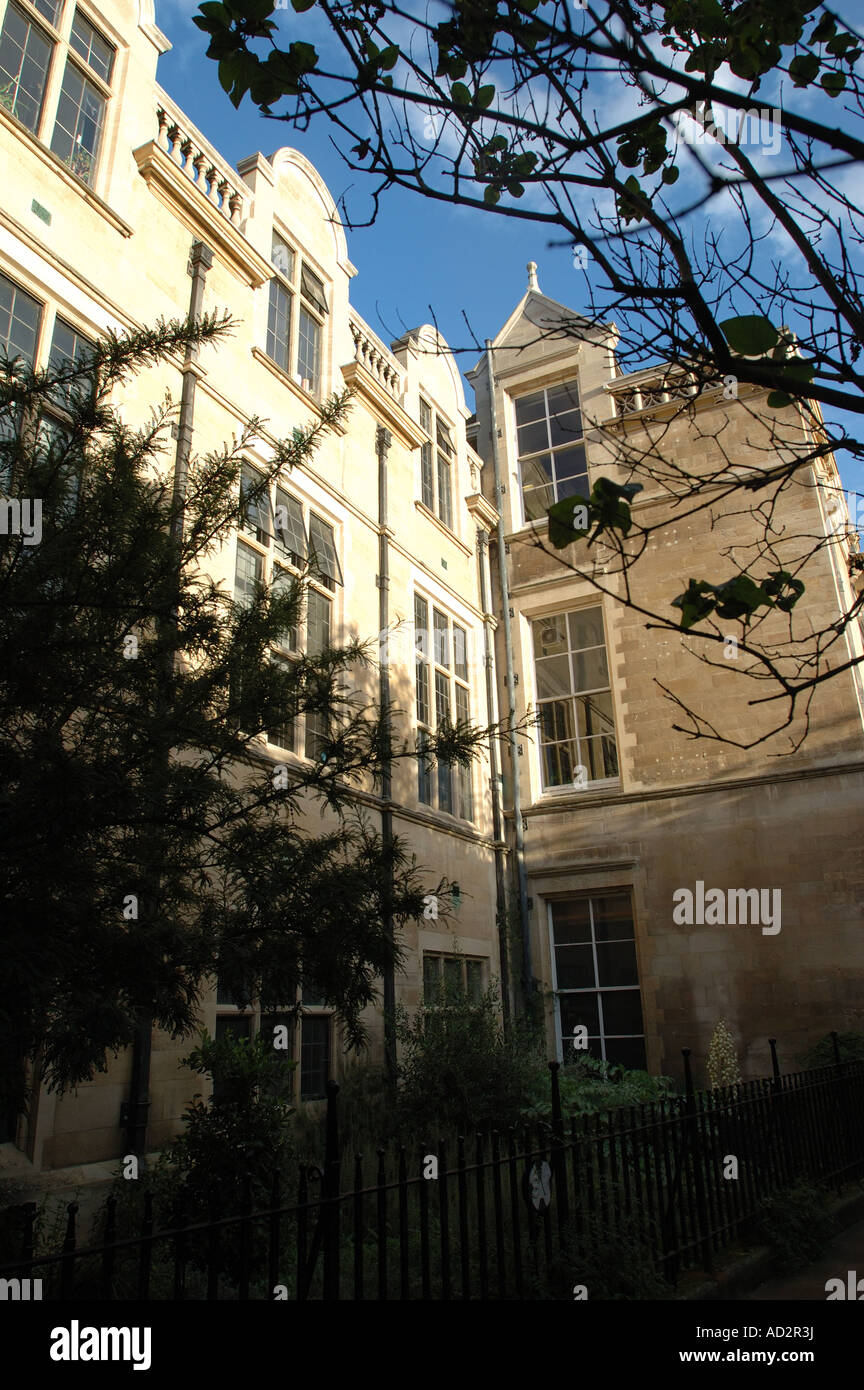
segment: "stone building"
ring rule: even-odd
[[[498,629],[501,708],[542,715],[533,743],[506,763],[506,814],[529,921],[527,964],[543,995],[551,1054],[566,1062],[584,1041],[609,1060],[681,1076],[681,1048],[690,1047],[699,1076],[716,1021],[724,1017],[734,1033],[745,1079],[770,1070],[769,1036],[781,1039],[784,1066],[792,1069],[803,1046],[830,1031],[862,1027],[862,861],[855,850],[861,827],[863,690],[858,667],[819,686],[809,710],[809,733],[796,753],[786,752],[803,727],[798,717],[786,737],[756,742],[776,721],[776,706],[754,708],[749,702],[765,692],[716,653],[710,667],[688,654],[682,639],[617,601],[623,590],[610,554],[581,540],[558,552],[546,542],[546,507],[567,496],[586,495],[598,476],[641,481],[633,516],[668,521],[629,573],[636,598],[651,613],[667,613],[692,576],[720,582],[746,561],[757,527],[740,494],[727,495],[721,479],[775,462],[805,429],[796,410],[772,411],[755,389],[726,400],[723,388],[700,390],[655,368],[626,377],[616,373],[614,328],[580,334],[577,313],[541,294],[533,265],[528,290],[469,377],[477,396],[477,415],[468,428],[484,461],[483,482],[501,512],[506,577]],[[778,560],[794,554],[800,536],[825,541],[802,570],[808,621],[815,632],[833,622],[855,597],[848,558],[857,550],[833,459],[823,459],[778,494],[771,537]],[[713,479],[708,511],[678,506],[659,458]],[[684,722],[661,685],[734,741],[693,740],[671,726]],[[827,663],[838,666],[862,652],[860,624],[852,623]],[[782,641],[782,624],[772,618],[761,634]],[[723,913],[706,899],[714,888],[724,894]],[[608,591],[604,595],[573,569],[590,573]],[[688,923],[684,890],[692,895],[692,923]],[[509,628],[512,672],[504,649]]]
[[[430,326],[420,326],[389,349],[349,304],[350,281],[356,275],[334,201],[315,168],[295,149],[252,155],[233,170],[157,84],[155,68],[168,43],[155,25],[152,3],[6,0],[0,8],[0,170],[5,191],[0,218],[0,334],[7,349],[41,365],[71,355],[108,328],[120,331],[187,314],[194,285],[203,283],[203,308],[228,309],[240,325],[231,339],[184,369],[194,376],[194,453],[203,454],[232,437],[252,412],[268,422],[246,453],[250,472],[267,464],[274,441],[315,420],[317,403],[348,384],[356,394],[345,429],[327,437],[309,468],[294,468],[270,500],[288,519],[283,535],[256,516],[214,560],[212,573],[239,599],[254,580],[278,581],[314,550],[318,563],[296,648],[385,633],[393,704],[412,709],[418,660],[427,691],[419,726],[444,709],[483,726],[497,717],[483,659],[486,639],[475,534],[496,520],[479,484],[481,465],[466,441],[467,408],[459,372]],[[459,978],[475,993],[500,972],[496,917],[503,876],[496,861],[487,758],[468,772],[441,767],[433,777],[396,763],[390,800],[366,798],[373,819],[388,813],[432,881],[455,885],[447,919],[424,918],[407,933],[407,969],[396,978],[397,998],[412,1008],[437,977]],[[128,1148],[125,1128],[133,1065],[131,1049],[91,1082],[62,1097],[35,1092],[29,1115],[3,1133],[5,1158],[25,1171],[96,1179]],[[155,1034],[149,1068],[149,1147],[158,1148],[173,1132],[199,1081],[177,1063],[188,1047]],[[338,1030],[326,1005],[305,998],[297,1052],[297,1099],[320,1097],[328,1075],[343,1065]],[[153,401],[182,394],[184,365],[181,360],[139,374],[124,392],[124,411],[131,424],[147,419]],[[314,753],[316,730],[297,720],[261,743],[261,759],[290,764]],[[202,1019],[211,1032],[255,1032],[258,1010],[241,1011],[215,990]],[[371,1018],[372,1055],[381,1054],[382,1024]]]
[[[276,439],[315,419],[317,403],[348,383],[356,394],[344,432],[331,434],[310,466],[293,470],[270,498],[289,520],[281,536],[255,516],[214,560],[213,575],[239,599],[257,578],[276,583],[313,549],[318,562],[297,647],[380,634],[393,698],[420,737],[444,711],[486,725],[505,707],[548,709],[540,741],[520,740],[501,768],[497,744],[470,771],[397,766],[389,799],[365,796],[368,812],[409,841],[420,865],[455,885],[450,925],[424,919],[409,930],[395,997],[413,1009],[438,979],[459,979],[471,993],[502,976],[502,921],[526,916],[525,968],[547,1003],[550,1048],[567,1056],[581,1024],[599,1055],[676,1072],[681,1045],[703,1053],[716,1018],[727,1017],[751,1073],[766,1070],[765,1038],[776,1031],[789,1045],[861,1020],[861,873],[855,825],[862,770],[861,690],[851,676],[832,681],[818,698],[809,740],[789,759],[682,740],[651,677],[679,664],[680,641],[656,632],[537,550],[531,530],[548,503],[608,464],[593,420],[633,434],[668,406],[631,408],[646,383],[616,376],[613,331],[580,344],[553,329],[572,313],[530,288],[490,350],[473,373],[477,418],[466,404],[460,374],[433,327],[422,325],[387,347],[350,305],[352,266],[336,205],[315,168],[294,148],[229,165],[157,83],[157,58],[167,47],[149,0],[0,0],[0,342],[39,365],[67,357],[108,329],[122,331],[187,313],[195,291],[206,309],[229,309],[240,327],[221,349],[142,372],[124,393],[124,414],[135,425],[165,393],[194,395],[194,453],[203,454],[237,433],[252,410],[267,423],[248,449],[247,469],[266,467]],[[57,1098],[34,1086],[29,1114],[0,1133],[0,1163],[29,1182],[96,1182],[114,1171],[127,1141],[132,1051],[77,1091]],[[707,887],[781,889],[783,929],[678,927],[672,921],[674,891],[702,880]],[[156,1034],[149,1063],[149,1148],[174,1135],[197,1081],[177,1063],[188,1047]],[[305,998],[297,1045],[297,1099],[314,1099],[343,1064],[337,1025],[325,1004]],[[679,526],[641,573],[654,602],[680,591],[682,575],[705,570],[710,542],[698,518]],[[261,741],[260,759],[287,763],[313,754],[317,730],[299,721]],[[215,987],[202,1017],[209,1031],[251,1034],[261,1026],[258,1010],[240,1010]],[[835,611],[848,575],[823,557],[807,583],[815,620]],[[824,485],[787,499],[823,527],[833,477],[826,469]],[[696,695],[726,711],[738,697],[694,667],[686,677]],[[675,420],[680,448],[711,454],[684,418]],[[503,969],[505,999],[519,1006],[518,981]],[[370,1015],[373,1057],[382,1054],[382,1024]],[[729,514],[729,537],[745,536],[746,522]],[[724,415],[721,402],[705,399],[699,414]]]

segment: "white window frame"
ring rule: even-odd
[[[64,0],[57,25],[52,24],[30,0],[7,0],[0,22],[1,27],[11,6],[15,5],[52,45],[36,128],[32,130],[9,111],[18,129],[28,137],[35,140],[87,188],[98,190],[112,112],[112,99],[118,90],[117,75],[120,58],[120,49],[114,35],[110,35],[102,18],[74,0]],[[84,83],[88,83],[104,106],[98,141],[95,152],[85,152],[92,163],[87,177],[75,169],[72,156],[68,159],[53,151],[63,85],[70,65]],[[108,80],[104,79],[72,45],[71,36],[76,15],[86,22],[112,51],[111,73]]]
[[[647,1035],[645,1029],[645,1014],[632,894],[626,887],[593,890],[589,893],[574,893],[564,898],[549,899],[546,903],[551,982],[554,1001],[555,1038],[556,1055],[559,1062],[572,1062],[590,1053],[576,1050],[570,1041],[566,1058],[561,1019],[560,999],[562,994],[571,995],[580,994],[597,996],[601,1060],[607,1061],[607,1042],[619,1038],[641,1039],[647,1057]],[[606,986],[600,983],[596,935],[594,923],[594,903],[600,899],[619,896],[628,898],[637,981],[636,985]],[[558,985],[556,947],[554,931],[553,910],[556,901],[588,901],[594,980],[593,987],[574,989],[560,989]],[[604,1026],[602,994],[613,993],[637,993],[639,1000],[643,1032],[634,1034],[608,1034]],[[619,938],[626,942],[632,938]],[[575,1035],[567,1034],[569,1040]]]
[[[430,399],[421,393],[419,399],[418,424],[427,438],[420,448],[418,489],[420,502],[451,534],[456,535],[454,496],[458,459],[456,444],[456,432],[446,416],[433,405]],[[445,464],[449,481],[446,516],[442,514],[440,481],[440,469],[442,458]],[[424,472],[427,458],[431,476],[431,505],[424,493]],[[445,449],[439,445],[439,433],[444,430],[452,451],[448,457]]]
[[[290,274],[277,266],[270,253],[275,272],[268,283],[268,326],[265,341],[265,355],[297,385],[316,401],[323,399],[326,374],[326,322],[331,309],[332,288],[319,269],[301,250],[280,225],[274,223],[271,236],[285,244],[292,256]],[[269,323],[271,286],[275,278],[289,298],[288,364],[272,356],[269,350]],[[303,376],[300,364],[300,349],[301,317],[304,313],[317,328],[319,333],[318,346],[318,373],[317,380]],[[307,289],[307,275],[320,285],[320,304]]]
[[[236,581],[237,547],[244,545],[259,558],[262,582],[271,587],[276,572],[283,572],[291,578],[297,578],[304,567],[296,563],[297,558],[308,564],[310,553],[310,522],[314,516],[332,531],[335,562],[338,578],[332,583],[326,578],[316,575],[314,567],[307,572],[308,584],[303,616],[297,626],[287,631],[287,642],[272,644],[271,658],[281,661],[296,661],[308,647],[308,609],[310,597],[315,602],[326,602],[328,606],[328,643],[333,643],[336,623],[336,587],[342,584],[342,573],[339,561],[339,529],[333,520],[322,514],[321,509],[291,490],[280,480],[270,480],[266,542],[259,540],[260,527],[253,535],[241,525],[236,532],[234,575],[232,593],[236,601]],[[277,511],[280,495],[300,507],[305,543],[305,554],[302,558],[293,552],[288,556],[277,544]],[[293,745],[289,747],[273,742],[265,735],[266,746],[281,758],[286,754],[311,760],[306,751],[309,732],[308,717],[300,713],[290,715],[286,713],[283,723],[293,725]],[[250,459],[244,459],[242,478],[249,471],[263,478],[260,466]],[[259,501],[259,512],[264,503]]]
[[[529,613],[525,615],[527,621],[535,708],[540,716],[542,706],[560,700],[575,701],[590,695],[609,694],[612,710],[612,731],[606,735],[613,740],[618,771],[613,775],[597,778],[588,777],[579,785],[595,789],[618,787],[621,781],[620,739],[616,712],[604,608],[602,604],[590,603],[556,609],[549,613]],[[540,696],[534,635],[534,625],[564,619],[568,634],[568,646],[565,654],[570,664],[572,685],[572,658],[575,651],[588,651],[596,648],[573,649],[569,645],[569,615],[587,612],[593,610],[599,611],[603,634],[603,649],[605,653],[609,685],[576,692],[571,688],[569,692],[556,697]],[[574,783],[547,784],[544,749],[548,741],[543,738],[542,725],[539,724],[536,756],[540,788],[543,795],[553,796],[573,792]],[[581,746],[586,740],[576,729],[575,741],[579,755],[575,767],[584,766],[588,772],[588,765],[581,762]],[[568,742],[556,739],[555,743]]]
[[[554,478],[554,455],[579,446],[585,454],[586,478],[585,487],[586,493],[590,491],[590,470],[584,433],[584,413],[582,407],[581,384],[578,377],[567,377],[562,380],[541,386],[526,386],[519,389],[518,394],[510,396],[510,408],[512,416],[512,437],[514,444],[519,495],[519,514],[513,520],[523,527],[544,523],[545,515],[539,518],[527,518],[524,490],[523,463],[547,454],[553,458],[553,503],[561,500],[557,482]],[[519,447],[516,407],[520,400],[543,392],[548,436],[549,408],[549,393],[567,387],[574,387],[577,394],[582,432],[579,438],[562,444],[548,447],[522,456]]]
[[[439,723],[438,694],[439,678],[447,683],[450,724],[471,721],[471,694],[469,650],[470,627],[458,620],[425,590],[415,586],[414,597],[415,688],[414,717],[419,747],[424,735],[431,735]],[[424,774],[422,759],[418,759],[417,797],[419,805],[471,824],[476,822],[477,808],[474,793],[474,768],[453,763],[445,772],[445,764],[438,764],[424,775],[429,779],[430,801],[421,800],[420,789]],[[425,665],[429,716],[429,722],[419,721],[417,702],[417,665]],[[436,615],[446,620],[446,663],[438,659],[439,649],[436,633],[442,629],[435,622]],[[457,674],[455,630],[463,634],[464,676]],[[453,809],[441,805],[442,778],[449,775],[450,785],[450,802]],[[427,627],[424,632],[417,624],[418,602],[426,605]],[[459,703],[464,707],[465,720],[459,720]]]

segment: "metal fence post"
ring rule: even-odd
[[[559,1245],[563,1246],[566,1241],[566,1232],[569,1220],[569,1203],[567,1184],[564,1128],[561,1105],[559,1075],[560,1063],[556,1060],[548,1063],[551,1080],[551,1097],[553,1142],[551,1154],[553,1165],[558,1222]]]
[[[71,1298],[74,1279],[74,1270],[76,1243],[76,1216],[79,1208],[77,1202],[73,1202],[67,1205],[67,1218],[66,1231],[62,1250],[61,1287],[61,1299],[66,1300]]]
[[[694,1179],[697,1214],[703,1263],[706,1270],[710,1272],[713,1266],[711,1235],[701,1149],[697,1114],[691,1067],[691,1049],[687,1048],[681,1050],[684,1060],[686,1103],[686,1125],[688,1138],[687,1145],[690,1155]]]
[[[327,1103],[325,1149],[321,1215],[324,1226],[323,1255],[323,1295],[325,1300],[339,1300],[339,1222],[340,1159],[339,1154],[337,1097],[340,1089],[338,1084],[331,1080],[326,1087]]]

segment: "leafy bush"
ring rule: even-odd
[[[38,1257],[56,1253],[62,1243],[66,1225],[68,1204],[81,1201],[81,1189],[64,1189],[55,1192],[47,1191],[34,1198],[31,1185],[13,1178],[0,1180],[0,1264],[10,1263],[21,1255],[26,1228],[23,1209],[24,1204],[32,1201],[36,1208],[32,1229],[34,1255]],[[32,1276],[46,1280],[50,1278],[50,1271],[35,1269]]]
[[[805,1069],[819,1068],[836,1064],[832,1037],[828,1033],[809,1049],[799,1060]],[[841,1062],[864,1061],[864,1033],[857,1031],[847,1031],[837,1033],[838,1050]]]
[[[654,1077],[643,1071],[630,1071],[585,1054],[578,1062],[561,1067],[558,1074],[563,1114],[593,1114],[613,1109],[653,1102],[675,1092],[676,1084],[672,1078],[661,1076]],[[526,1119],[548,1119],[551,1115],[551,1091],[548,1065],[543,1062],[536,1066],[530,1109],[525,1115]]]
[[[596,1214],[586,1214],[582,1231],[572,1222],[565,1230],[564,1248],[556,1251],[545,1274],[534,1278],[532,1297],[541,1300],[574,1301],[576,1286],[584,1286],[588,1301],[606,1300],[623,1301],[659,1300],[670,1296],[672,1290],[656,1269],[650,1245],[636,1219],[623,1220],[617,1229],[611,1228]]]
[[[364,1063],[350,1067],[339,1080],[338,1109],[338,1130],[340,1153],[351,1157],[358,1152],[368,1156],[386,1141],[399,1137],[400,1129],[394,1097],[383,1066]],[[307,1104],[301,1103],[291,1121],[291,1132],[298,1157],[323,1162],[325,1146],[326,1109],[320,1101]]]
[[[756,1227],[757,1234],[771,1249],[775,1268],[778,1273],[792,1272],[803,1267],[822,1253],[835,1230],[835,1224],[828,1211],[826,1196],[822,1190],[805,1184],[800,1184],[778,1194],[762,1206]]]
[[[491,1126],[500,1129],[519,1124],[548,1121],[551,1116],[551,1084],[544,1039],[524,1024],[514,1023],[506,1033],[500,1021],[498,994],[493,988],[476,1001],[468,1001],[459,990],[444,991],[439,1007],[419,1011],[411,1021],[402,1013],[396,1031],[403,1048],[396,1113],[399,1128],[423,1140],[437,1133],[469,1132]],[[673,1079],[652,1076],[642,1071],[629,1071],[586,1055],[574,1064],[561,1067],[558,1074],[563,1114],[587,1114],[659,1100],[676,1089]]]
[[[229,1216],[242,1212],[247,1189],[253,1211],[270,1207],[274,1172],[289,1180],[293,1175],[293,1149],[288,1121],[294,1110],[285,1097],[295,1063],[281,1058],[260,1033],[252,1040],[228,1035],[214,1040],[203,1032],[199,1044],[181,1064],[214,1081],[214,1095],[207,1101],[198,1093],[184,1112],[185,1131],[168,1145],[151,1169],[143,1172],[137,1182],[118,1181],[114,1194],[118,1201],[118,1236],[139,1230],[144,1196],[148,1191],[153,1196],[157,1228],[209,1221],[214,1215]],[[240,1226],[228,1226],[220,1234],[218,1268],[236,1282],[239,1268]],[[188,1263],[199,1270],[206,1267],[208,1255],[203,1236],[191,1235],[187,1242]]]
[[[214,1094],[207,1102],[198,1093],[184,1112],[185,1132],[173,1141],[160,1160],[160,1169],[178,1185],[178,1197],[191,1208],[203,1211],[209,1201],[216,1200],[225,1211],[241,1210],[244,1175],[249,1177],[254,1202],[269,1195],[273,1172],[283,1167],[291,1150],[287,1122],[294,1108],[285,1098],[290,1092],[290,1073],[297,1064],[280,1057],[261,1033],[251,1040],[227,1035],[217,1040],[203,1033],[198,1047],[181,1063],[199,1074],[213,1078]]]
[[[397,1114],[401,1132],[425,1141],[439,1134],[470,1133],[487,1127],[504,1128],[520,1122],[531,1107],[538,1071],[543,1065],[539,1041],[525,1026],[515,1022],[505,1034],[501,1019],[499,996],[494,986],[475,1000],[469,1000],[464,992],[452,986],[443,986],[433,1008],[421,1008],[412,1019],[403,1008],[397,1009],[396,1034],[402,1050],[398,1076]]]

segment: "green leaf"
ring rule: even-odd
[[[632,526],[632,520],[629,503],[636,494],[642,490],[642,485],[633,483],[621,485],[605,477],[600,477],[595,483],[591,496],[591,520],[596,523],[599,531],[608,530],[618,530],[627,536]]]
[[[514,197],[518,198],[524,195],[524,186],[517,181],[510,181],[507,185],[508,192]]]
[[[586,528],[576,528],[573,523],[576,507],[582,507],[590,513],[589,499],[579,496],[572,496],[555,503],[548,510],[548,536],[551,544],[559,550],[589,533],[590,525]]]
[[[217,0],[206,0],[199,7],[202,16],[206,16],[208,20],[218,21],[221,25],[227,26],[231,24],[232,17],[226,6],[222,3],[218,3]]]
[[[679,169],[673,165],[664,169],[661,177],[663,182],[668,185],[674,184],[679,179]]]
[[[471,101],[470,91],[464,83],[460,82],[454,82],[451,88],[451,97],[455,105],[461,107],[470,105]]]
[[[213,34],[207,51],[207,57],[220,61],[237,53],[241,50],[242,40],[234,31],[227,29],[220,29],[219,32]]]
[[[394,67],[399,59],[400,53],[398,45],[390,45],[381,52],[378,62],[379,67],[384,71],[388,71]]]
[[[223,59],[217,65],[218,79],[224,91],[230,95],[235,81],[235,77],[238,70],[238,53]]]
[[[795,85],[801,87],[809,85],[818,75],[821,65],[820,59],[814,55],[802,55],[794,57],[789,65],[789,74],[792,78]]]
[[[768,319],[760,315],[744,315],[725,320],[719,325],[733,351],[746,356],[761,356],[777,344],[780,335]]]
[[[811,35],[810,43],[822,43],[834,36],[836,32],[836,20],[829,14],[825,14],[816,25]]]
[[[822,75],[821,81],[821,85],[829,97],[833,98],[839,95],[842,90],[846,87],[847,78],[843,73],[827,72]]]
[[[780,367],[783,376],[789,379],[794,383],[810,383],[814,377],[815,368],[812,362],[799,357],[792,357],[783,361]]]
[[[768,394],[767,401],[768,408],[777,409],[781,409],[793,404],[793,399],[786,392],[775,391]]]
[[[498,189],[491,185],[486,187],[484,194],[484,203],[491,206],[495,205],[500,201],[501,193]]]
[[[494,99],[496,90],[494,85],[487,85],[479,88],[476,95],[476,105],[483,109],[488,108]]]
[[[298,41],[292,42],[288,51],[291,58],[295,59],[301,72],[308,72],[313,70],[318,61],[318,54],[314,46],[308,43]]]
[[[259,22],[266,19],[275,10],[275,0],[243,0],[242,10],[244,19],[248,21]],[[236,5],[231,7],[236,10]]]
[[[304,13],[313,7],[317,0],[291,0],[293,9],[298,13]]]
[[[508,148],[508,141],[502,135],[496,135],[491,139],[486,147],[487,152],[493,154],[502,152]]]

